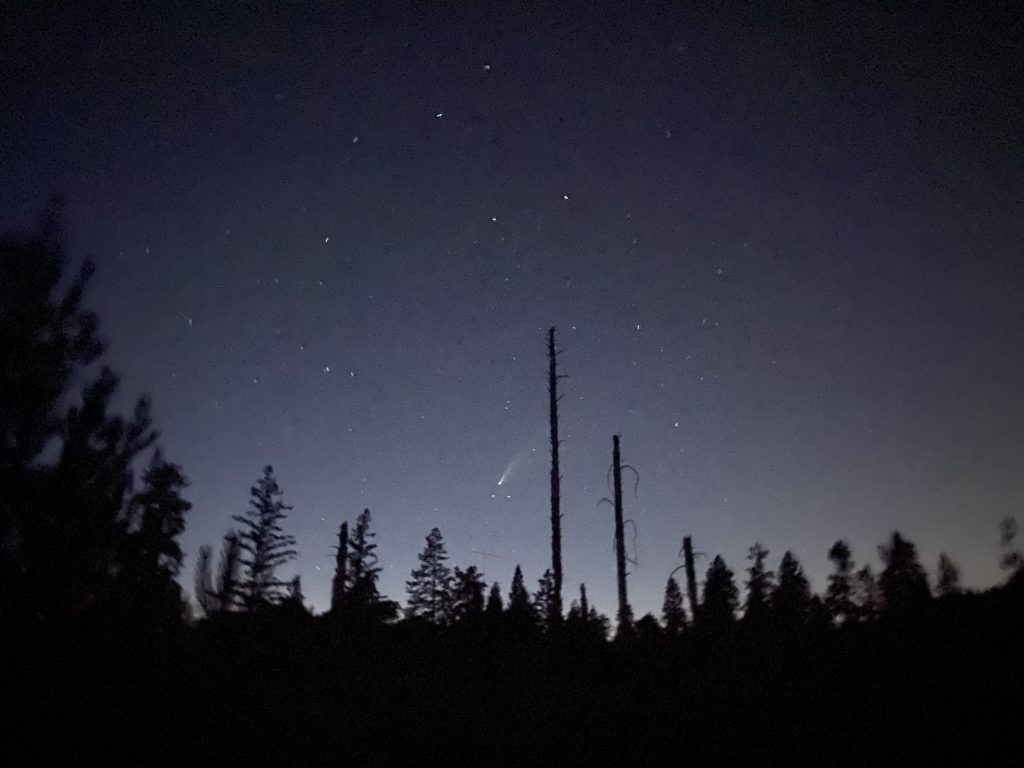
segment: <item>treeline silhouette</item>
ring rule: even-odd
[[[1024,653],[1024,563],[1013,518],[1000,529],[1005,582],[984,591],[964,590],[954,561],[942,554],[932,585],[913,544],[896,531],[879,549],[881,571],[856,563],[849,545],[840,539],[825,553],[833,566],[824,595],[814,595],[797,556],[786,551],[773,572],[764,546],[752,545],[741,578],[717,555],[698,584],[692,540],[685,538],[680,567],[667,578],[660,618],[648,613],[634,621],[627,592],[621,456],[618,436],[613,439],[614,518],[618,603],[615,626],[591,604],[584,585],[563,612],[555,331],[548,332],[551,445],[552,564],[531,592],[518,565],[506,594],[474,565],[451,567],[440,528],[430,530],[409,579],[404,607],[382,595],[370,509],[339,525],[330,610],[316,616],[306,607],[299,577],[280,577],[295,556],[295,539],[286,532],[288,506],[270,465],[254,482],[247,512],[234,516],[216,559],[210,545],[198,552],[191,603],[178,583],[184,557],[178,542],[190,509],[183,470],[161,454],[145,397],[127,418],[109,411],[119,380],[103,363],[97,317],[83,305],[91,263],[70,274],[55,214],[30,235],[7,234],[0,243],[0,619],[8,753],[31,765],[102,758],[141,763],[391,762],[501,764],[825,763],[918,763],[928,756],[976,763],[996,748],[1018,756]]]

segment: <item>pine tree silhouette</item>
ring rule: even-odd
[[[1019,530],[1016,518],[1009,516],[1002,519],[1000,523],[1000,546],[1004,551],[1000,563],[1001,568],[1009,572],[1011,581],[1022,579],[1024,572],[1024,553],[1014,548],[1014,543],[1018,535]]]
[[[881,608],[881,596],[877,581],[869,563],[858,570],[854,578],[853,600],[857,619],[862,622],[870,621],[876,618]]]
[[[52,213],[36,236],[28,239],[8,235],[0,239],[0,435],[0,615],[29,615],[35,620],[99,610],[125,594],[117,578],[134,557],[125,538],[124,519],[133,484],[132,463],[157,439],[150,422],[148,398],[138,399],[132,418],[126,420],[108,413],[119,379],[105,366],[94,379],[86,369],[103,354],[103,345],[96,333],[97,319],[81,305],[93,265],[87,262],[65,291],[62,286],[67,261],[61,244],[57,213]],[[57,461],[42,460],[43,450],[53,438],[60,447]],[[75,406],[74,382],[89,379]]]
[[[294,537],[284,534],[281,525],[291,507],[281,500],[282,493],[273,474],[273,468],[268,464],[264,469],[263,475],[251,489],[250,509],[244,515],[234,515],[233,520],[240,524],[239,546],[243,553],[241,560],[244,574],[240,587],[243,605],[247,611],[256,611],[280,602],[286,597],[288,584],[276,578],[274,574],[278,567],[296,557]]]
[[[175,580],[180,570],[184,556],[177,539],[184,532],[186,515],[192,505],[181,497],[181,492],[188,485],[179,465],[165,462],[157,450],[143,477],[143,487],[131,498],[125,523],[127,534],[120,578],[130,596],[129,601],[136,616],[146,614],[176,621],[182,616],[183,602],[180,588]]]
[[[395,602],[383,598],[379,593],[378,584],[380,569],[376,552],[375,533],[370,530],[371,514],[367,507],[357,518],[355,527],[349,538],[348,553],[346,604],[349,612],[364,621],[377,622],[388,621],[394,618],[399,608]]]
[[[662,618],[666,636],[672,638],[680,636],[685,629],[686,619],[682,593],[678,583],[673,577],[669,577],[666,584],[662,610]]]
[[[201,545],[198,552],[194,573],[193,595],[202,617],[209,617],[217,610],[216,598],[212,581],[212,547],[208,545]]]
[[[825,605],[832,621],[839,623],[846,623],[854,617],[856,609],[853,601],[854,581],[853,566],[850,547],[845,541],[837,540],[829,550],[828,557],[834,566],[834,571],[828,578],[828,584],[825,601]]]
[[[911,619],[919,615],[930,598],[931,594],[926,575],[918,560],[915,545],[902,537],[899,532],[893,532],[889,543],[878,548],[884,567],[879,579],[885,613],[891,618]]]
[[[452,616],[452,573],[446,562],[448,558],[441,532],[436,526],[427,536],[424,550],[417,556],[421,566],[411,572],[412,580],[406,582],[408,597],[405,613],[407,618],[420,617],[434,624],[443,625],[450,623]]]
[[[743,619],[744,623],[750,626],[763,625],[770,612],[770,604],[772,599],[774,574],[766,568],[765,562],[769,553],[760,543],[756,543],[748,549],[748,560],[752,563],[747,570],[748,578],[746,583],[747,595]]]
[[[504,607],[499,582],[494,582],[491,586],[488,595],[485,608],[485,615],[491,620],[500,619],[504,612]]]
[[[345,520],[340,526],[338,536],[338,543],[336,547],[336,563],[335,572],[332,582],[331,604],[330,611],[333,615],[337,615],[344,610],[347,586],[348,546],[348,524]]]
[[[807,623],[811,597],[809,583],[798,560],[791,551],[786,551],[779,566],[778,584],[773,594],[771,604],[773,617],[782,626],[796,628]]]
[[[699,615],[699,625],[716,631],[729,627],[734,623],[739,597],[733,574],[721,556],[716,556],[710,564],[706,574],[703,599]]]
[[[579,601],[573,600],[566,621],[566,626],[573,637],[586,642],[606,642],[608,635],[610,623],[608,618],[598,613],[596,609],[589,603],[585,584],[581,583]]]
[[[509,593],[506,614],[510,627],[518,631],[535,627],[538,619],[529,594],[526,589],[521,567],[517,564]]]
[[[547,569],[538,581],[538,587],[533,597],[533,607],[535,612],[538,617],[548,617],[553,615],[554,610],[552,606],[555,588],[553,575],[550,569]],[[545,626],[551,626],[550,622],[545,619]]]
[[[236,610],[241,604],[240,571],[242,567],[242,553],[241,538],[237,531],[231,530],[226,533],[223,539],[215,595],[216,611],[230,612]]]
[[[937,569],[937,584],[936,588],[937,594],[941,597],[949,597],[961,593],[960,580],[960,573],[959,569],[956,565],[945,553],[941,553],[939,557]]]
[[[476,566],[469,566],[465,571],[456,566],[454,571],[452,597],[453,595],[452,614],[455,621],[476,621],[483,615],[485,604],[485,583]],[[500,591],[498,595],[500,601]]]

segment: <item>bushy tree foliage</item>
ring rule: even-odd
[[[0,559],[0,616],[22,616],[37,621],[84,614],[116,614],[127,620],[152,618],[153,612],[129,609],[148,592],[176,619],[181,615],[180,595],[171,583],[181,561],[177,543],[187,508],[178,493],[182,486],[169,465],[154,468],[137,496],[133,467],[156,440],[148,398],[139,398],[129,419],[109,412],[120,382],[111,369],[91,370],[104,351],[95,314],[84,308],[84,294],[94,267],[87,261],[68,283],[65,279],[68,264],[55,214],[48,217],[36,236],[0,236]]]

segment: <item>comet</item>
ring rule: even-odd
[[[525,448],[515,454],[499,478],[497,484],[499,487],[505,485],[519,469],[525,465],[530,463],[536,451],[536,448]]]

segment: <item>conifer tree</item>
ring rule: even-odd
[[[1002,569],[1009,572],[1009,578],[1011,582],[1019,581],[1024,573],[1024,553],[1014,547],[1018,535],[1019,527],[1016,518],[1012,516],[1007,516],[1000,521],[1000,548],[1004,551],[999,564]]]
[[[541,618],[548,627],[551,628],[551,623],[547,621],[547,617],[553,615],[553,611],[552,602],[554,598],[554,579],[551,570],[547,569],[538,581],[538,587],[533,597],[533,608],[537,616]]]
[[[499,582],[494,582],[491,586],[488,595],[485,608],[485,615],[492,619],[500,618],[504,611],[504,607]]]
[[[350,536],[348,544],[347,593],[347,600],[350,605],[363,609],[381,602],[377,584],[381,568],[377,566],[378,559],[376,553],[375,533],[370,530],[371,514],[367,507],[357,518],[355,528]]]
[[[682,593],[678,583],[673,577],[669,577],[665,589],[662,611],[662,617],[666,636],[671,637],[678,637],[684,631],[686,619]]]
[[[452,573],[446,562],[448,558],[441,532],[436,526],[427,536],[425,548],[418,556],[420,566],[411,572],[412,580],[406,582],[408,597],[405,613],[408,618],[421,617],[434,624],[443,625],[450,623],[452,616]]]
[[[747,570],[748,578],[746,583],[747,595],[743,620],[745,624],[753,626],[763,623],[769,613],[770,603],[772,598],[774,574],[766,568],[765,562],[769,552],[760,543],[756,543],[748,549],[748,560],[752,563]]]
[[[572,635],[587,642],[605,642],[608,636],[610,621],[606,616],[602,615],[589,603],[585,584],[581,583],[579,601],[573,600],[566,621],[566,625]]]
[[[937,592],[940,597],[947,597],[961,593],[960,582],[960,572],[957,566],[945,553],[941,553],[939,557],[937,571]]]
[[[885,567],[880,575],[879,582],[886,614],[893,617],[908,618],[917,615],[929,600],[931,595],[925,572],[918,560],[915,545],[901,536],[900,532],[893,532],[889,543],[879,547],[879,552]]]
[[[242,565],[242,555],[241,538],[237,531],[231,530],[226,533],[223,539],[221,556],[219,564],[216,591],[218,610],[223,611],[233,611],[240,607],[241,602],[240,573]]]
[[[454,568],[452,613],[455,621],[475,620],[483,614],[485,606],[485,592],[486,586],[481,574],[475,566],[470,566],[464,570],[458,567]]]
[[[131,498],[125,523],[126,530],[124,564],[120,577],[127,591],[134,612],[151,616],[162,614],[164,618],[177,620],[181,615],[183,606],[180,588],[174,579],[179,573],[184,557],[177,539],[185,529],[185,515],[193,506],[180,495],[187,481],[178,465],[165,462],[157,450],[143,477],[143,487]]]
[[[268,464],[264,469],[263,475],[251,489],[250,507],[244,515],[236,515],[232,518],[242,526],[238,538],[238,545],[242,552],[241,563],[243,571],[243,578],[240,587],[243,605],[247,611],[256,611],[281,601],[286,595],[287,583],[274,577],[276,569],[296,556],[294,537],[283,533],[281,525],[291,507],[281,500],[282,492],[273,474],[273,468]]]
[[[140,398],[129,420],[108,413],[119,380],[106,366],[94,377],[88,370],[105,349],[97,334],[97,317],[82,306],[85,290],[93,269],[88,261],[71,281],[65,279],[67,259],[61,244],[57,211],[53,208],[36,235],[27,239],[12,234],[0,237],[0,490],[0,617],[19,614],[37,619],[81,613],[108,606],[125,595],[125,579],[145,558],[133,552],[124,521],[133,488],[132,463],[157,439],[149,418],[149,399]],[[41,456],[51,442],[59,447],[55,461]],[[84,390],[76,391],[78,381],[85,381]]]
[[[216,610],[216,601],[212,581],[212,547],[208,545],[202,545],[199,549],[194,574],[194,598],[202,616],[207,617],[211,616]]]
[[[721,556],[716,556],[710,564],[706,574],[703,599],[699,616],[700,625],[713,629],[722,629],[734,624],[739,597],[733,574]]]
[[[331,613],[336,615],[344,609],[347,586],[348,544],[348,523],[345,521],[341,523],[338,535],[338,543],[336,547],[336,563],[335,572],[332,582]]]
[[[511,624],[516,627],[521,628],[536,625],[537,619],[530,596],[526,589],[521,568],[518,564],[515,569],[508,599],[506,614]]]
[[[126,523],[130,539],[129,546],[140,567],[147,573],[175,577],[179,573],[184,557],[177,539],[185,530],[185,516],[192,506],[190,502],[182,498],[181,493],[188,483],[179,465],[165,462],[159,449],[154,455],[142,479],[143,487],[135,493],[130,503]]]
[[[850,547],[845,541],[837,540],[829,550],[828,557],[834,566],[834,571],[828,578],[828,584],[825,600],[826,608],[832,621],[838,623],[846,623],[854,616],[855,610],[853,599],[854,582],[853,565]]]
[[[772,598],[772,612],[776,620],[784,626],[791,627],[801,626],[806,623],[811,599],[809,583],[797,558],[791,551],[785,552],[779,567],[778,583]]]
[[[868,563],[858,570],[854,578],[853,601],[855,608],[855,615],[860,622],[872,621],[878,615],[881,604],[881,597],[879,587],[870,564]]]

